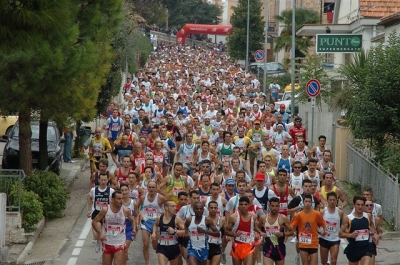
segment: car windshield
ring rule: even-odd
[[[47,129],[47,141],[57,142],[56,132],[54,128],[55,127],[49,126]],[[32,138],[32,140],[39,140],[39,125],[37,124],[31,124]],[[18,139],[19,129],[19,125],[15,125],[15,126],[12,132],[11,138],[16,139]]]

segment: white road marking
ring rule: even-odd
[[[85,240],[80,240],[82,239],[78,240],[77,241],[75,245],[75,247],[82,247],[84,244]]]
[[[74,248],[72,252],[72,256],[79,256],[80,252],[81,252],[81,248]]]
[[[70,258],[67,264],[68,265],[75,265],[77,261],[77,258],[73,257],[75,258]]]
[[[83,228],[79,237],[80,240],[84,240],[86,239],[88,234],[89,234],[91,227],[91,221],[93,221],[89,218],[88,218]]]

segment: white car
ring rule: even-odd
[[[278,110],[279,112],[280,106],[281,104],[285,105],[285,109],[287,113],[291,114],[291,92],[285,91],[280,101],[275,102],[275,110]],[[294,109],[294,113],[299,113],[299,107],[298,103],[295,103]]]

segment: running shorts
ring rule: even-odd
[[[167,246],[161,245],[159,244],[158,243],[156,252],[165,256],[170,261],[175,259],[179,256],[181,251],[180,252],[179,244],[178,244]]]
[[[245,243],[233,242],[230,254],[233,258],[241,260],[245,259],[248,256],[254,252],[254,245]]]

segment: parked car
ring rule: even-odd
[[[267,72],[267,76],[271,77],[272,76],[274,77],[284,75],[288,73],[284,66],[280,63],[276,62],[270,62],[265,64],[262,62],[258,62],[256,63],[252,63],[250,66],[250,71],[254,74],[259,74],[260,76],[263,75],[263,72],[265,68]]]
[[[17,115],[13,115],[9,116],[2,115],[0,118],[0,137],[9,133],[14,125],[17,121],[18,120],[18,116]]]
[[[60,133],[56,123],[51,121],[48,123],[47,136],[48,160],[49,170],[54,172],[59,175],[62,167],[62,161],[63,147],[62,143],[65,141],[60,139]],[[19,124],[18,121],[7,135],[3,135],[3,139],[7,140],[3,153],[2,164],[3,169],[12,169],[19,168],[20,157],[19,146]],[[31,139],[32,159],[33,166],[35,167],[38,165],[39,153],[39,121],[31,121],[31,127],[32,135]]]
[[[290,114],[292,114],[291,105],[291,91],[285,91],[280,101],[275,102],[275,109],[279,111],[280,107],[281,104],[285,105],[285,111]],[[299,113],[299,107],[298,103],[295,102],[294,111],[294,113]]]

